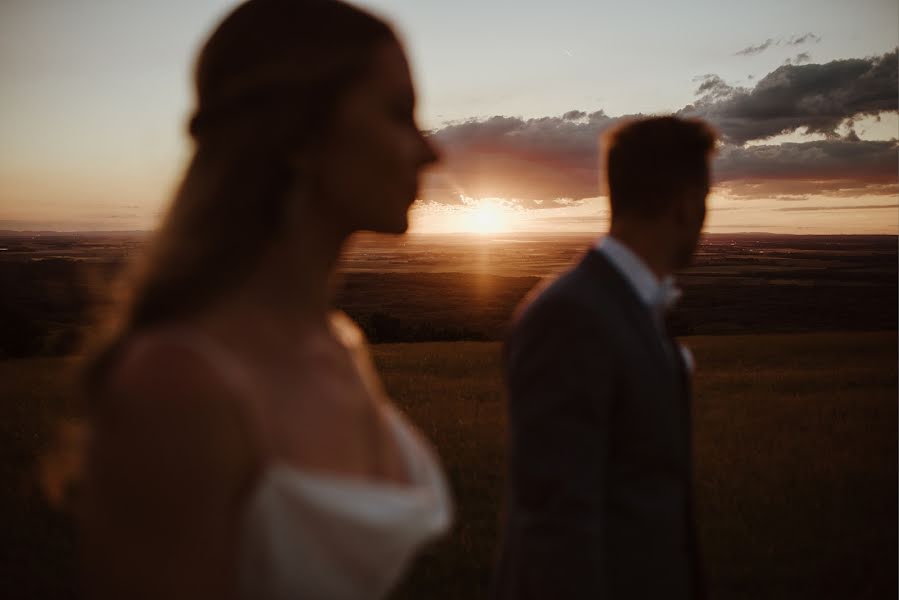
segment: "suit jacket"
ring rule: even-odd
[[[508,485],[499,560],[491,591],[495,599],[660,599],[681,599],[703,597],[693,514],[690,426],[689,381],[678,347],[653,323],[652,316],[623,275],[595,248],[574,268],[560,277],[520,311],[505,345],[510,449]]]

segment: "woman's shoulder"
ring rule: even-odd
[[[119,358],[109,372],[96,404],[99,408],[95,421],[108,447],[111,443],[116,452],[136,460],[147,453],[160,455],[164,446],[166,456],[181,456],[171,462],[151,458],[165,464],[165,470],[173,472],[182,468],[190,470],[199,465],[210,472],[210,477],[242,481],[261,457],[258,442],[239,393],[197,343],[180,330],[160,329],[134,334],[124,341]],[[168,475],[159,475],[160,480],[167,480]]]
[[[213,344],[195,332],[183,328],[165,327],[133,334],[123,341],[118,357],[107,375],[103,389],[108,396],[115,397],[118,403],[127,403],[132,410],[144,407],[156,411],[183,411],[198,410],[217,412],[229,410],[229,402],[222,401],[238,394],[232,379],[234,368],[229,364],[230,358],[217,350]]]
[[[170,550],[170,541],[195,535],[207,541],[211,533],[210,520],[230,519],[230,510],[256,479],[262,463],[262,456],[241,411],[229,395],[233,393],[200,352],[166,330],[135,333],[124,340],[117,361],[111,368],[95,405],[89,462],[91,502],[98,506],[113,506],[116,511],[97,517],[129,535],[145,536],[148,544],[160,543]]]
[[[146,383],[155,380],[164,379],[168,380],[179,375],[178,380],[189,380],[192,374],[201,373],[208,362],[183,331],[169,327],[164,327],[133,333],[122,339],[119,345],[117,358],[109,374],[107,382],[113,389],[121,384]]]

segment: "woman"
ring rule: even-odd
[[[413,89],[403,51],[387,24],[336,0],[249,0],[229,15],[212,35],[200,54],[196,75],[198,106],[190,126],[196,150],[114,339],[88,369],[89,388],[96,401],[84,521],[86,585],[95,598],[379,598],[389,590],[418,547],[449,527],[450,505],[444,477],[428,445],[385,397],[357,329],[345,316],[330,312],[330,281],[344,241],[356,230],[404,233],[420,169],[437,158],[415,125]]]

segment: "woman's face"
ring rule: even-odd
[[[387,233],[403,233],[408,228],[407,211],[417,196],[419,175],[422,167],[437,160],[435,151],[419,130],[414,118],[414,93],[407,63],[399,45],[394,42],[386,42],[375,49],[370,67],[365,76],[344,95],[323,143],[312,150],[316,155],[307,157],[313,164],[316,202],[322,202],[320,207],[334,224],[348,232],[366,230]]]

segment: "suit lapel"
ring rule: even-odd
[[[670,349],[675,362],[677,376],[680,387],[685,397],[689,398],[690,390],[690,371],[687,365],[679,344],[676,339],[666,334],[665,341]]]
[[[611,292],[620,300],[619,304],[629,320],[640,336],[645,346],[668,371],[674,379],[678,380],[677,366],[673,363],[672,358],[679,361],[679,357],[670,357],[665,346],[667,337],[660,332],[653,322],[649,311],[637,294],[633,287],[615,266],[611,264],[603,254],[592,248],[585,256],[581,263],[582,267],[592,272],[603,284],[607,292]]]
[[[675,362],[678,402],[681,408],[683,430],[686,436],[687,449],[689,454],[690,441],[692,428],[691,417],[691,388],[690,373],[684,359],[679,345],[675,339],[666,335],[666,342],[670,348]]]
[[[696,598],[706,598],[702,565],[695,526],[692,454],[691,377],[677,342],[666,333],[659,332],[649,312],[627,279],[598,251],[591,249],[582,260],[580,268],[588,269],[606,291],[618,297],[622,311],[643,340],[646,347],[667,368],[673,383],[681,426],[684,457],[687,470],[688,487],[684,517],[687,523],[694,593]]]

